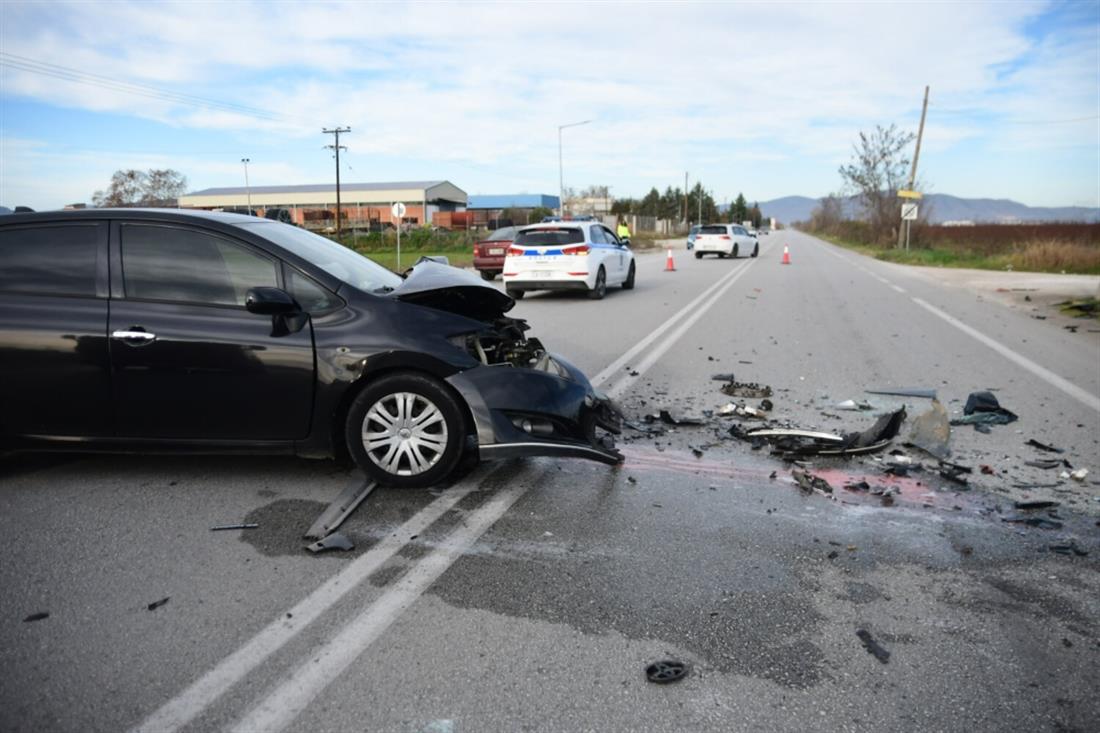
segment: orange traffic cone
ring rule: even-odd
[[[786,245],[784,245],[784,250],[781,262],[781,264],[786,265],[790,265],[791,263],[789,252],[789,247]]]
[[[667,257],[665,271],[670,272],[676,270],[673,259],[672,250],[668,248],[667,253]]]

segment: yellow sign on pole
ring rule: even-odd
[[[896,195],[900,198],[915,199],[922,199],[922,193],[916,191],[908,190],[898,190]]]

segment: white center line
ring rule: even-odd
[[[469,485],[453,488],[436,499],[361,556],[330,578],[286,613],[282,614],[245,644],[165,704],[132,730],[132,733],[165,733],[179,730],[201,714],[230,688],[291,640],[309,624],[362,582],[405,546],[411,536],[419,534],[452,508],[476,487],[472,481]]]

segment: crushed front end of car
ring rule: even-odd
[[[465,348],[480,360],[482,365],[454,374],[446,380],[467,400],[476,425],[478,450],[481,458],[502,458],[537,455],[582,457],[614,465],[624,458],[615,448],[613,436],[621,433],[622,413],[614,402],[592,386],[583,372],[560,356],[547,351],[537,339],[524,337],[525,323],[517,319],[498,318],[493,327],[479,333],[459,336]]]
[[[527,322],[503,315],[515,305],[513,299],[470,273],[434,263],[420,263],[409,273],[405,283],[392,294],[396,299],[462,316],[477,322],[478,327],[450,334],[447,341],[477,363],[444,379],[465,399],[472,418],[478,455],[485,459],[543,455],[587,458],[612,465],[622,463],[623,457],[615,448],[613,436],[621,433],[622,413],[613,401],[593,387],[582,371],[557,354],[549,353],[538,339],[526,337]]]

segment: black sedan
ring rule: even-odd
[[[428,486],[447,478],[465,454],[483,458],[541,455],[584,457],[613,464],[622,460],[606,432],[618,433],[620,414],[580,371],[526,335],[526,322],[505,316],[513,300],[472,273],[426,260],[402,277],[334,242],[283,223],[234,214],[132,209],[11,214],[0,218],[0,435],[0,450],[108,450],[128,452],[277,452],[319,457],[350,455],[370,476],[390,486]]]

